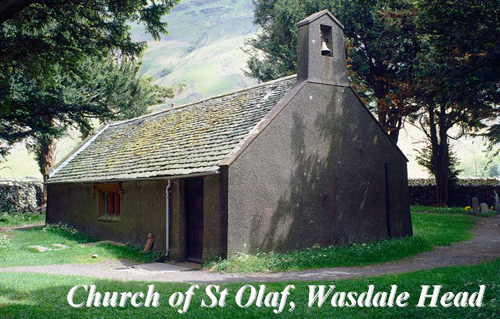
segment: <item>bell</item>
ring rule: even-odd
[[[331,55],[331,51],[328,47],[327,44],[328,40],[326,39],[322,39],[321,52],[321,53],[323,56],[327,56]]]

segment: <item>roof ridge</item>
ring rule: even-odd
[[[294,78],[297,74],[287,76],[283,77],[273,80],[261,83],[250,87],[229,92],[217,95],[193,102],[186,104],[181,105],[154,112],[140,116],[130,119],[119,121],[109,123],[108,126],[116,126],[139,120],[145,118],[158,115],[163,113],[167,113],[173,111],[184,108],[211,100],[216,99],[235,94],[261,87],[275,83],[281,81]]]

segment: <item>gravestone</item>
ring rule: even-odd
[[[488,204],[484,203],[481,203],[480,205],[481,213],[489,213],[490,210]]]
[[[471,212],[474,214],[477,214],[478,212],[478,210],[479,202],[477,197],[473,197],[472,200],[472,208]]]
[[[494,203],[495,212],[498,214],[500,214],[500,199],[498,194],[495,190],[494,192],[495,205]]]

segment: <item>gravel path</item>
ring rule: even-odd
[[[26,272],[65,275],[73,275],[107,279],[132,281],[208,283],[225,282],[262,282],[285,281],[320,281],[333,280],[401,273],[433,268],[466,265],[471,265],[494,260],[500,258],[500,216],[481,219],[473,230],[475,237],[469,241],[456,243],[446,247],[439,247],[432,251],[419,254],[402,260],[362,267],[346,267],[275,273],[231,274],[212,273],[205,271],[183,271],[167,272],[149,271],[141,269],[132,268],[133,264],[127,261],[107,261],[102,263],[89,265],[75,265],[23,266],[0,268],[0,272]]]

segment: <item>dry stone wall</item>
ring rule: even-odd
[[[0,212],[30,212],[39,211],[41,208],[43,184],[40,180],[27,180],[5,179],[0,179]]]

